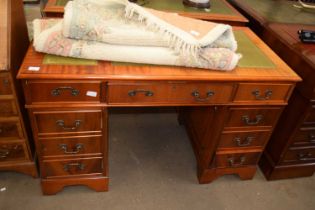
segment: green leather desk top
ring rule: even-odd
[[[138,0],[137,3],[141,6],[158,10],[177,13],[180,15],[192,18],[223,23],[228,24],[235,26],[245,26],[249,21],[242,15],[232,6],[225,0],[210,0],[211,4],[210,9],[199,9],[197,8],[184,6],[183,0]],[[64,12],[64,7],[69,0],[48,0],[48,1],[43,11],[47,17],[62,17]]]
[[[223,1],[219,0],[211,0],[211,8],[209,9],[200,9],[189,7],[184,6],[182,2],[182,0],[141,0],[143,1],[139,1],[139,3],[144,2],[148,2],[142,6],[158,10],[169,11],[174,11],[191,12],[206,13],[215,14],[236,15],[235,11],[226,5]]]
[[[247,35],[242,31],[234,31],[238,44],[238,51],[243,56],[238,65],[239,67],[248,68],[275,68],[275,64],[257,47],[253,41],[249,39]],[[43,64],[50,65],[97,65],[97,61],[93,60],[81,59],[64,57],[46,54],[43,61]],[[131,66],[148,65],[146,64],[122,63],[118,62],[113,62],[113,65],[126,65]]]
[[[189,7],[185,7],[182,2],[182,0],[138,0],[138,4],[142,6],[158,10],[169,11],[180,11],[187,12],[210,13],[214,13],[230,15],[234,14],[236,15],[235,11],[226,5],[223,1],[219,0],[211,0],[211,7],[208,11],[208,9],[200,9]],[[65,6],[66,4],[69,0],[57,0],[55,5],[58,6]]]
[[[256,16],[261,18],[268,22],[287,23],[299,23],[315,25],[315,10],[305,9],[300,9],[295,7],[294,5],[299,5],[296,1],[280,0],[230,0],[228,1],[233,2],[246,12],[256,17]]]
[[[66,4],[69,0],[56,0],[56,2],[55,6],[65,6]]]

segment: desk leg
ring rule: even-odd
[[[185,125],[192,144],[193,149],[195,154],[198,166],[198,176],[201,181],[205,183],[213,179],[209,174],[208,170],[209,171],[214,158],[219,139],[223,128],[225,116],[227,112],[225,107],[219,107],[214,106],[210,107],[194,107],[182,108],[179,114],[179,117]],[[206,173],[208,175],[203,175]]]

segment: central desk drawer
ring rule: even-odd
[[[230,108],[230,112],[229,116],[225,125],[225,128],[238,127],[259,127],[257,126],[271,127],[275,124],[280,114],[282,109],[280,108],[254,108],[250,107],[248,108]]]
[[[34,112],[37,127],[39,135],[50,134],[68,133],[85,132],[101,132],[102,126],[102,110],[77,110],[75,111],[46,111]]]
[[[103,166],[103,162],[101,157],[96,157],[98,158],[81,158],[75,159],[63,160],[45,161],[43,162],[42,175],[44,178],[48,177],[65,176],[84,175],[93,174],[97,174],[95,173],[101,174],[103,170],[102,171]]]
[[[230,101],[233,88],[233,84],[203,83],[190,83],[182,82],[184,83],[176,82],[163,83],[153,82],[113,82],[108,84],[108,104],[135,104],[139,103],[144,104],[200,104],[222,103],[226,103]]]
[[[40,139],[40,141],[41,155],[45,157],[60,156],[68,156],[97,155],[101,155],[103,150],[104,150],[101,141],[102,136],[80,137],[82,136],[78,137],[67,137],[52,138]]]
[[[100,95],[101,83],[98,81],[88,81],[90,82],[82,81],[63,81],[59,82],[55,81],[31,81],[27,83],[26,88],[28,97],[27,103],[29,104],[39,102],[100,102]]]

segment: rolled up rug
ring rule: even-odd
[[[154,64],[163,65],[171,65],[223,70],[232,70],[236,65],[241,56],[235,53],[237,46],[231,27],[229,25],[219,24],[197,20],[180,16],[174,13],[169,13],[143,8],[126,0],[109,0],[105,1],[99,0],[76,0],[68,3],[65,9],[64,19],[59,21],[51,20],[38,20],[34,21],[34,45],[36,50],[42,52],[65,56],[93,59],[117,61]]]

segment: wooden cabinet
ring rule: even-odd
[[[26,25],[26,21],[24,17],[23,6],[23,1],[16,1],[2,0],[0,3],[0,171],[14,171],[24,173],[36,177],[37,175],[37,170],[34,161],[34,153],[30,128],[27,123],[26,116],[20,83],[15,80],[16,74],[29,44]]]
[[[234,28],[257,46],[258,51],[257,56],[264,54],[269,56],[270,61],[274,63],[274,67],[238,67],[232,72],[223,72],[199,69],[164,66],[136,65],[114,65],[110,62],[100,61],[96,65],[86,66],[63,64],[49,65],[43,64],[43,60],[47,55],[35,52],[33,48],[29,49],[18,76],[22,80],[28,108],[38,155],[40,168],[42,189],[44,194],[55,194],[65,186],[74,185],[85,185],[97,191],[106,191],[108,187],[108,149],[107,110],[111,107],[138,107],[149,106],[153,107],[172,106],[179,107],[179,116],[180,122],[184,123],[190,136],[198,166],[198,176],[200,183],[207,183],[224,174],[237,174],[243,179],[249,179],[253,177],[256,171],[256,165],[275,125],[299,77],[294,73],[266,46],[265,46],[248,28]],[[38,66],[40,70],[36,72],[29,72],[29,66]],[[35,92],[38,88],[42,90],[41,94]],[[249,59],[245,53],[242,59]],[[93,80],[90,76],[93,71]],[[80,69],[80,74],[75,73]]]
[[[267,0],[263,1],[251,0],[228,0],[234,5],[250,20],[249,25],[302,79],[304,80],[298,83],[293,95],[283,113],[273,133],[259,164],[266,178],[270,180],[299,177],[310,176],[315,172],[315,161],[312,150],[314,146],[314,135],[315,115],[314,108],[315,93],[314,91],[315,85],[314,81],[315,77],[315,45],[302,43],[297,32],[302,29],[307,30],[315,30],[315,15],[304,9],[296,10],[291,1],[275,1]],[[259,2],[259,7],[256,6]]]

